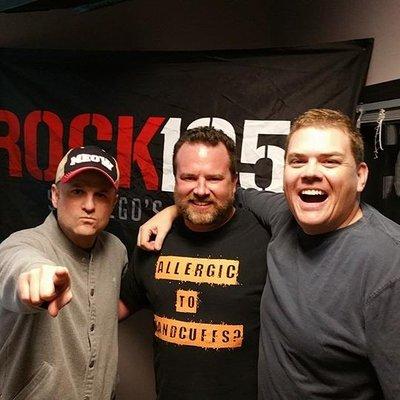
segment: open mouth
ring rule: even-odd
[[[307,203],[319,203],[324,201],[327,199],[328,195],[327,193],[321,190],[317,189],[305,189],[307,190],[302,190],[299,195],[302,201],[306,202]]]
[[[207,206],[213,203],[213,201],[207,196],[203,196],[205,197],[194,197],[188,198],[188,202],[194,205],[199,206]]]
[[[213,203],[209,202],[205,202],[195,201],[191,201],[192,204],[199,207],[205,207],[210,205],[211,204]]]

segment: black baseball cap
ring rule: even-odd
[[[114,187],[118,189],[120,175],[118,165],[116,160],[104,150],[96,146],[85,146],[83,147],[73,148],[68,151],[60,162],[58,166],[55,179],[55,183],[61,182],[65,183],[80,173],[87,170],[95,170],[100,172],[107,177]]]

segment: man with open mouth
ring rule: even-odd
[[[363,143],[360,135],[347,117],[335,110],[309,110],[293,123],[286,145],[284,177],[284,195],[253,191],[243,191],[243,201],[272,229],[272,239],[268,252],[268,276],[261,303],[261,322],[259,372],[259,393],[261,399],[400,399],[400,321],[398,314],[400,299],[400,227],[366,204],[360,202],[360,195],[367,181],[368,169],[363,160]]]
[[[268,274],[261,301],[260,357],[259,362],[259,398],[267,400],[342,399],[400,399],[400,226],[385,217],[372,207],[359,200],[366,183],[369,170],[363,160],[364,154],[362,138],[348,117],[339,112],[325,109],[314,109],[306,112],[293,122],[286,146],[284,178],[284,194],[253,190],[239,190],[239,200],[243,206],[249,207],[271,231],[272,235],[267,254]],[[160,214],[157,220],[149,222],[148,227],[157,226],[159,237],[150,247],[159,246],[167,225]],[[139,240],[145,246],[145,234]],[[167,210],[165,215],[173,215],[173,210]]]

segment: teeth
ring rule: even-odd
[[[306,195],[312,195],[310,196],[318,195],[322,195],[326,194],[321,190],[313,189],[309,189],[301,191],[301,194]]]

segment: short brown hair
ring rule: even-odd
[[[193,144],[199,143],[214,147],[220,143],[224,145],[228,153],[230,163],[229,167],[232,177],[235,177],[237,172],[236,161],[236,149],[234,141],[221,130],[206,126],[186,130],[181,136],[174,146],[173,157],[173,172],[175,176],[177,170],[176,161],[176,157],[179,150],[184,143]]]
[[[286,154],[292,134],[302,128],[310,127],[323,128],[335,128],[340,130],[345,133],[349,137],[351,145],[351,150],[356,163],[358,164],[364,161],[364,143],[361,135],[349,117],[339,111],[328,109],[310,109],[295,119],[291,126],[290,132],[286,140],[285,149]]]

